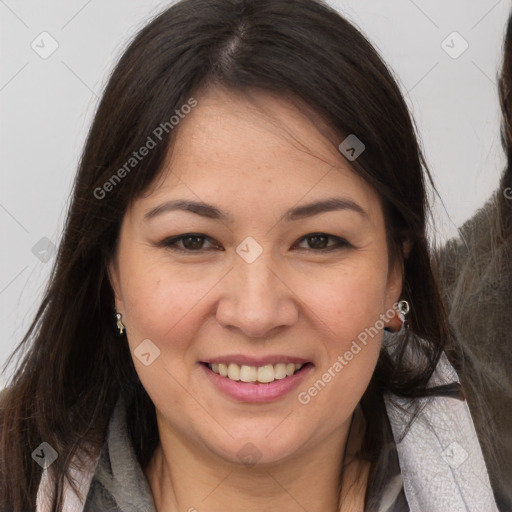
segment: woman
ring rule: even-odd
[[[432,272],[425,230],[428,209],[425,186],[430,180],[405,103],[393,77],[369,42],[334,10],[314,0],[240,1],[185,0],[170,7],[140,32],[120,60],[103,95],[82,156],[65,231],[48,291],[27,337],[33,344],[5,393],[2,424],[2,505],[5,510],[114,510],[118,511],[235,510],[496,510],[482,455],[457,377],[442,351],[450,341],[446,313]]]

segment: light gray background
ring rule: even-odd
[[[1,138],[0,233],[0,366],[20,341],[37,308],[53,262],[53,257],[44,263],[44,236],[57,245],[60,238],[73,178],[86,134],[109,72],[127,43],[138,29],[169,3],[146,0],[132,1],[71,0],[66,1],[0,0],[1,46],[0,64]],[[435,233],[439,243],[456,234],[458,227],[482,205],[496,187],[505,162],[499,138],[500,115],[497,91],[497,75],[500,64],[505,25],[512,3],[507,0],[330,0],[330,4],[339,9],[367,35],[396,74],[416,121],[426,155],[442,199],[437,203]],[[448,55],[440,44],[455,30],[469,43],[469,48],[456,59]],[[32,41],[41,51],[50,49],[50,40],[39,34],[46,31],[58,42],[58,49],[45,60],[31,47]],[[458,39],[447,39],[453,53],[462,47]],[[37,258],[32,249],[37,243],[39,249]],[[0,387],[5,386],[6,378],[0,378]]]

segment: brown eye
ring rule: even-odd
[[[351,247],[351,244],[344,239],[336,236],[330,235],[323,233],[313,233],[300,238],[299,244],[306,240],[307,247],[301,247],[301,249],[311,249],[315,251],[323,251],[323,252],[342,248]],[[335,244],[329,245],[329,240],[335,241]]]
[[[187,236],[182,238],[182,242],[184,247],[187,249],[192,250],[196,250],[201,249],[204,243],[204,237],[198,236]]]
[[[188,233],[182,235],[165,239],[158,245],[180,252],[199,252],[205,250],[209,250],[213,248],[219,248],[219,245],[213,244],[210,241],[211,239],[205,235],[193,233]],[[203,247],[207,240],[211,247]]]
[[[309,244],[311,248],[316,249],[325,249],[328,245],[329,236],[320,235],[314,235],[307,238]]]

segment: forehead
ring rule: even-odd
[[[338,166],[344,164],[342,158],[333,145],[320,130],[318,126],[320,120],[318,116],[313,120],[295,104],[282,97],[260,91],[251,91],[246,94],[221,88],[212,87],[199,94],[197,106],[180,124],[176,139],[176,144],[171,154],[171,162],[186,163],[187,159],[207,166],[220,162],[228,167],[237,166],[240,171],[257,166],[263,171],[273,168],[277,170],[289,164],[299,163],[317,165],[322,162],[332,166]],[[177,164],[172,172],[180,172]],[[322,126],[324,134],[328,131],[327,126]]]
[[[171,193],[179,193],[191,199],[228,204],[237,204],[253,214],[265,202],[278,206],[284,203],[289,205],[339,194],[364,204],[366,209],[371,210],[379,200],[372,188],[354,172],[347,161],[337,150],[338,136],[313,112],[285,98],[265,92],[252,91],[249,95],[221,88],[210,88],[195,95],[197,106],[180,121],[176,135],[160,174],[146,198],[155,200],[164,199]]]

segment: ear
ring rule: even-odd
[[[403,260],[400,258],[395,261],[393,265],[390,269],[388,274],[387,289],[387,301],[386,306],[388,310],[390,308],[399,301],[402,292],[403,280],[403,270],[404,272]]]
[[[385,330],[392,332],[396,332],[400,330],[402,322],[397,314],[396,305],[400,299],[402,291],[403,279],[403,263],[401,258],[395,262],[388,275],[386,299],[385,324]]]
[[[119,270],[116,256],[113,256],[107,263],[107,270],[109,281],[113,291],[115,302],[115,307],[118,312],[122,312],[124,308],[123,309],[123,304],[121,292],[120,283]]]

